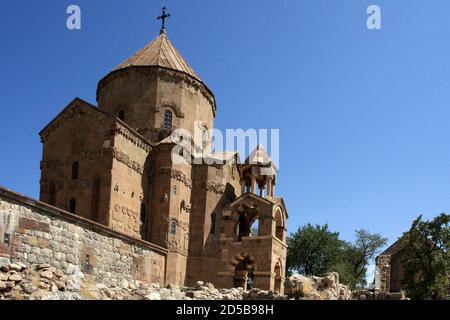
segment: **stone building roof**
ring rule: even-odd
[[[203,83],[203,82],[197,73],[189,65],[175,48],[169,39],[164,29],[162,29],[160,35],[153,40],[140,50],[122,63],[113,70],[114,71],[130,67],[143,66],[156,66],[182,72]]]

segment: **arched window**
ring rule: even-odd
[[[276,229],[276,233],[275,235],[279,240],[284,241],[284,234],[285,230],[284,229],[283,216],[281,210],[277,210],[275,217]]]
[[[120,110],[118,113],[118,118],[123,121],[125,121],[125,112],[124,110]]]
[[[72,174],[71,176],[72,180],[76,180],[78,179],[79,165],[79,164],[76,160],[74,163],[73,161],[72,168]]]
[[[173,114],[170,110],[166,110],[164,114],[164,128],[166,129],[170,129],[172,128]]]
[[[177,230],[177,225],[176,221],[172,221],[171,224],[170,229],[170,233],[171,235],[175,235]]]
[[[70,198],[69,207],[69,212],[73,214],[77,213],[76,212],[76,200],[77,199],[73,198],[71,200]]]

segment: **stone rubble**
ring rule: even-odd
[[[22,263],[12,263],[7,259],[1,259],[0,264],[0,300],[290,300],[378,300],[382,299],[395,300],[406,299],[403,294],[389,294],[365,290],[351,293],[348,287],[339,283],[339,277],[337,273],[330,273],[322,277],[307,277],[297,274],[293,275],[286,280],[286,295],[280,295],[274,292],[256,289],[245,291],[241,288],[223,289],[215,288],[212,284],[199,281],[192,287],[177,287],[170,285],[163,287],[157,284],[150,284],[138,282],[117,283],[109,286],[96,282],[94,278],[84,274],[76,268],[69,268],[64,272],[46,264],[27,265]]]
[[[347,286],[339,283],[339,275],[333,271],[332,273],[328,273],[323,277],[307,277],[297,274],[292,275],[286,280],[285,287],[285,294],[287,294],[290,299],[303,300],[350,300],[352,296],[351,292]]]

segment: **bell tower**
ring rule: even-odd
[[[242,287],[247,290],[253,287],[268,289],[283,293],[284,289],[285,270],[287,245],[286,240],[286,221],[288,217],[283,199],[274,195],[275,189],[277,169],[262,145],[259,145],[240,167],[242,195],[224,209],[220,223],[221,232],[219,241],[221,261],[218,266],[218,282],[221,287]]]

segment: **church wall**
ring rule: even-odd
[[[86,277],[92,277],[96,282],[111,286],[126,287],[139,281],[153,283],[165,284],[166,250],[154,245],[114,231],[106,227],[83,218],[26,197],[17,194],[0,187],[0,257],[5,257],[10,259],[14,262],[20,261],[30,265],[41,264],[47,264],[66,273],[69,282],[73,286],[80,282],[82,274]]]
[[[106,224],[109,207],[110,187],[111,180],[110,175],[112,160],[111,154],[105,152],[104,145],[112,138],[104,135],[110,131],[112,119],[89,107],[77,106],[61,115],[45,132],[43,136],[43,157],[41,163],[41,178],[40,199],[64,210],[69,210],[70,199],[76,199],[76,214],[86,218]],[[72,174],[74,162],[78,162],[78,175],[74,180]],[[96,198],[98,204],[93,208],[93,201],[94,193],[99,194]]]
[[[149,175],[150,169],[149,159],[150,146],[142,141],[139,137],[129,130],[121,125],[117,123],[116,133],[111,148],[113,156],[113,162],[111,174],[112,178],[111,191],[109,226],[114,230],[125,233],[136,238],[148,239],[148,230],[150,203],[149,199],[150,187]]]
[[[217,276],[218,237],[220,230],[221,210],[236,197],[240,195],[239,180],[239,176],[235,164],[228,165],[209,166],[205,165],[196,165],[193,172],[195,176],[193,194],[193,213],[191,219],[191,246],[188,264],[188,284],[194,284],[199,280],[216,283]],[[213,223],[212,221],[213,213],[215,213],[215,223],[214,230],[212,230]]]
[[[167,282],[178,285],[184,285],[185,283],[187,258],[189,249],[189,221],[191,213],[191,191],[192,187],[191,172],[191,166],[187,164],[177,164],[172,162],[172,144],[167,144],[156,147],[152,153],[153,169],[152,182],[152,208],[150,228],[152,241],[169,249],[167,264]]]

